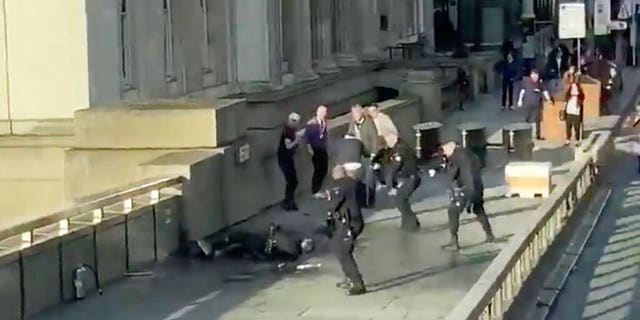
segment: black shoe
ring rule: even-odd
[[[364,285],[355,285],[348,290],[347,291],[347,295],[352,296],[362,295],[366,293],[367,291]]]
[[[492,243],[496,241],[495,236],[491,233],[486,235],[485,243]]]
[[[286,211],[297,211],[298,209],[298,208],[294,202],[284,201],[281,204],[282,209],[283,209]]]
[[[349,279],[345,279],[340,282],[336,283],[336,287],[343,289],[348,289],[352,288],[352,285],[350,280]]]

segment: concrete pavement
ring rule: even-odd
[[[449,239],[446,225],[447,183],[440,178],[425,179],[413,200],[414,210],[419,213],[423,228],[419,233],[407,233],[399,230],[398,211],[390,206],[390,198],[380,193],[377,210],[365,210],[368,223],[355,253],[371,293],[358,297],[347,297],[334,286],[341,278],[338,264],[321,244],[317,254],[309,261],[323,264],[320,269],[299,273],[277,271],[272,264],[240,260],[193,261],[175,257],[156,267],[152,277],[127,279],[106,288],[104,297],[94,296],[84,301],[58,308],[35,319],[85,319],[88,314],[94,319],[158,319],[162,320],[195,319],[324,319],[442,319],[474,283],[495,255],[519,229],[534,223],[529,213],[539,205],[541,199],[504,198],[503,169],[506,159],[501,150],[490,150],[488,168],[484,170],[486,207],[499,240],[497,244],[483,244],[483,231],[470,215],[465,215],[460,232],[462,249],[459,253],[443,251],[439,247]],[[491,142],[500,142],[499,129],[507,123],[521,119],[518,112],[500,111],[497,96],[484,96],[465,111],[450,114],[442,131],[443,140],[457,138],[456,124],[466,121],[486,122]],[[272,220],[300,232],[308,232],[324,223],[324,214],[315,199],[300,199],[301,212],[285,212],[273,209],[237,227],[249,231],[263,231]],[[563,178],[563,165],[572,160],[572,151],[568,148],[543,143],[535,154],[536,159],[554,162],[554,180]],[[229,277],[238,275],[247,279],[232,281]]]

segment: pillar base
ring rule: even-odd
[[[317,74],[331,74],[336,73],[340,71],[339,68],[335,62],[331,60],[332,61],[322,61],[317,63],[315,69]]]
[[[312,70],[305,70],[307,71],[296,73],[294,75],[296,83],[297,82],[307,82],[316,80],[320,77]]]
[[[279,90],[285,86],[281,83],[277,83],[264,81],[252,81],[250,82],[239,82],[239,86],[242,91],[246,93],[254,93],[266,91],[270,91]]]
[[[339,54],[337,55],[336,56],[336,60],[339,67],[352,67],[359,66],[360,62],[357,56],[353,54]]]
[[[378,61],[383,59],[383,53],[377,50],[365,50],[361,57],[362,61],[367,62],[373,62]]]

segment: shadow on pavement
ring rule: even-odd
[[[484,252],[466,256],[463,262],[457,262],[459,254],[455,252],[450,253],[451,257],[449,263],[445,265],[430,267],[382,281],[375,283],[368,284],[369,290],[371,293],[385,290],[404,285],[428,277],[452,270],[458,267],[475,265],[487,262],[493,259],[500,250],[494,250],[496,251]]]

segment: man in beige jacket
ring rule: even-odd
[[[390,148],[394,147],[397,142],[398,138],[398,131],[395,125],[390,117],[384,113],[380,112],[378,105],[375,103],[367,107],[367,111],[370,117],[372,118],[377,130],[379,136],[383,137],[385,141],[387,146]]]

